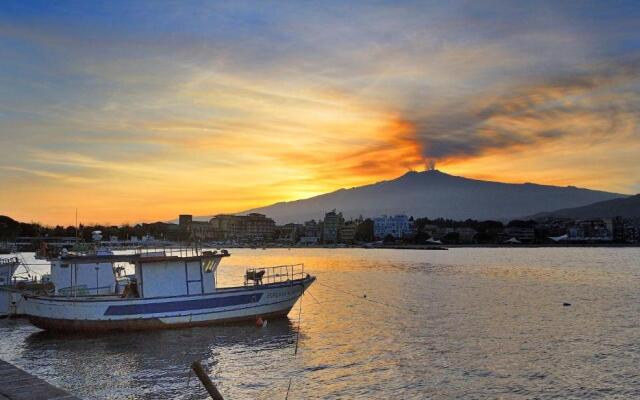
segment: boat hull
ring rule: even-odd
[[[10,317],[17,317],[22,315],[23,311],[21,307],[22,292],[12,287],[8,286],[0,287],[0,319]]]
[[[150,318],[135,320],[109,321],[89,320],[71,320],[28,316],[29,322],[41,329],[49,331],[62,332],[100,332],[123,331],[132,331],[166,329],[176,329],[192,327],[216,325],[225,325],[250,321],[254,321],[259,317],[265,319],[270,319],[283,318],[287,316],[291,308],[285,310],[266,314],[258,314],[247,316],[225,318],[211,319],[199,321],[183,322],[169,322],[165,319],[155,318]]]
[[[299,298],[315,279],[313,276],[303,279],[281,283],[220,290],[216,293],[205,295],[141,299],[64,298],[25,295],[21,305],[29,321],[36,326],[45,330],[85,332],[143,330],[226,324],[254,320],[258,317],[273,319],[286,316]]]

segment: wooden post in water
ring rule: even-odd
[[[203,367],[199,361],[194,361],[191,366],[192,369],[203,385],[213,400],[224,400],[222,396],[218,390],[205,371]]]

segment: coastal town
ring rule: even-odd
[[[505,399],[640,399],[640,156],[640,0],[604,1],[396,1],[4,0],[0,9],[0,150],[0,400],[225,400],[423,399],[446,400]]]
[[[49,227],[34,223],[21,223],[7,217],[0,217],[0,244],[6,250],[35,250],[44,242],[59,245],[71,245],[80,241],[91,241],[91,234],[99,230],[105,245],[128,247],[144,245],[167,245],[178,243],[199,243],[205,246],[248,247],[344,247],[348,246],[385,247],[389,246],[480,245],[636,245],[640,243],[640,223],[637,219],[620,217],[578,220],[569,218],[549,217],[537,220],[485,221],[418,218],[401,214],[388,216],[345,218],[339,210],[332,210],[325,213],[323,219],[279,225],[265,214],[251,213],[245,215],[223,214],[216,215],[208,220],[199,220],[188,214],[180,215],[176,223],[162,222],[115,226],[99,225],[59,226]]]

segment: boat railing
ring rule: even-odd
[[[304,270],[304,266],[303,262],[298,264],[282,265],[270,267],[254,268],[247,268],[245,275],[245,286],[250,284],[257,285],[263,284],[278,283],[302,279],[306,277]]]
[[[202,247],[186,247],[140,247],[136,248],[134,254],[140,255],[142,257],[187,257],[198,257],[202,255]]]
[[[198,257],[205,256],[205,257],[218,255],[225,256],[229,256],[229,252],[223,248],[221,251],[213,250],[203,250],[203,248],[198,246],[199,247],[139,247],[135,249],[134,254],[139,255],[142,257]]]
[[[0,258],[0,265],[11,265],[20,264],[20,260],[15,256],[11,257],[8,257]]]
[[[75,286],[71,286],[59,289],[58,292],[61,296],[70,297],[84,296],[88,296],[90,293],[90,291],[87,285],[77,285]]]

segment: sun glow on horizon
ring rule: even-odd
[[[84,222],[114,224],[174,220],[180,212],[198,215],[239,212],[283,201],[290,201],[398,177],[409,170],[423,170],[428,160],[437,160],[438,168],[451,174],[487,180],[578,186],[630,194],[640,191],[640,133],[640,50],[633,33],[635,8],[615,10],[595,21],[562,5],[551,5],[541,11],[510,5],[489,16],[479,6],[393,4],[348,6],[338,3],[305,7],[279,3],[277,13],[268,5],[201,5],[142,2],[105,5],[8,2],[0,14],[0,47],[3,52],[0,101],[0,175],[5,189],[0,197],[0,213],[19,220],[71,225],[77,207]],[[584,14],[602,15],[601,5],[584,6]],[[168,21],[158,15],[176,15]]]

